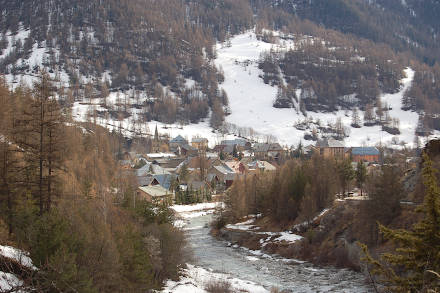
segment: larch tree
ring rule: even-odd
[[[2,106],[0,110],[0,212],[5,215],[7,225],[9,234],[13,232],[14,211],[16,203],[17,185],[19,176],[18,174],[20,167],[19,148],[13,143],[15,134],[14,125],[14,121],[16,118],[16,108],[14,104],[16,97],[9,91],[4,83],[4,80],[0,79],[0,102]]]
[[[54,91],[51,80],[47,73],[42,72],[38,81],[34,83],[33,95],[29,105],[24,111],[23,119],[20,124],[21,129],[26,135],[21,139],[20,143],[26,150],[25,154],[29,163],[28,168],[36,170],[36,178],[34,181],[36,188],[35,195],[38,201],[40,215],[50,210],[54,188],[54,170],[61,165],[62,156],[59,155],[62,150],[63,130],[62,116],[58,103],[53,95]]]
[[[419,222],[415,224],[411,230],[399,229],[401,230],[393,230],[382,225],[378,226],[386,239],[391,240],[397,247],[394,253],[388,253],[382,254],[380,259],[374,259],[370,254],[366,246],[362,245],[365,255],[364,259],[372,268],[371,272],[379,277],[379,282],[386,286],[387,289],[392,292],[437,292],[440,287],[440,280],[439,276],[440,268],[440,189],[436,173],[438,172],[433,166],[431,160],[426,153],[423,155],[424,161],[423,180],[425,191],[424,203],[416,210],[424,216]]]

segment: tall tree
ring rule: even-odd
[[[338,173],[341,187],[342,187],[343,194],[344,196],[349,186],[349,184],[354,177],[354,172],[353,168],[349,159],[341,160],[338,164]]]
[[[363,194],[363,186],[365,182],[367,174],[367,171],[365,165],[362,161],[359,161],[356,168],[355,175],[357,185],[361,192],[361,197]]]
[[[53,95],[54,89],[48,73],[42,72],[38,81],[34,83],[34,88],[32,97],[30,104],[24,112],[23,119],[20,125],[27,134],[20,142],[26,149],[26,155],[31,169],[35,168],[37,173],[37,178],[33,181],[37,187],[35,193],[38,203],[40,215],[50,210],[52,201],[53,190],[54,170],[58,164],[62,157],[57,154],[61,151],[60,143],[63,133],[61,129],[63,126],[61,113],[58,103]]]
[[[385,285],[390,292],[437,292],[440,287],[440,280],[439,276],[440,268],[440,190],[436,174],[438,171],[433,167],[432,162],[428,155],[423,155],[424,161],[423,178],[425,189],[425,196],[423,205],[417,210],[424,216],[421,220],[413,226],[413,230],[393,230],[381,225],[380,230],[386,239],[393,241],[398,247],[395,253],[386,253],[381,256],[380,260],[374,259],[369,253],[367,247],[363,244],[363,249],[365,253],[365,260],[373,267],[372,272],[378,276],[381,283]]]

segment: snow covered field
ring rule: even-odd
[[[296,122],[304,120],[306,117],[295,109],[279,109],[272,107],[277,92],[277,88],[264,83],[259,75],[263,73],[258,67],[258,60],[261,53],[271,50],[287,50],[293,46],[292,42],[284,41],[280,44],[270,44],[257,39],[256,33],[249,31],[231,38],[229,47],[222,44],[217,45],[217,54],[216,65],[222,68],[225,74],[225,81],[222,86],[228,94],[232,114],[226,117],[226,121],[243,127],[251,127],[263,134],[275,136],[283,145],[297,145],[301,140],[305,145],[314,143],[303,139],[304,132],[293,127]],[[382,131],[380,126],[356,128],[349,127],[352,119],[351,111],[346,117],[347,112],[342,110],[331,113],[324,113],[308,112],[307,118],[319,119],[324,126],[328,122],[334,124],[339,116],[345,126],[350,128],[350,135],[345,141],[346,146],[373,146],[378,143],[391,144],[392,139],[412,145],[414,140],[414,132],[417,126],[418,114],[414,112],[401,110],[403,93],[410,87],[414,76],[414,71],[408,67],[405,71],[406,77],[401,81],[402,85],[400,91],[395,94],[384,94],[381,98],[383,103],[387,103],[393,109],[389,111],[390,117],[399,119],[401,134],[396,136]]]

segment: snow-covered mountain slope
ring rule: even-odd
[[[157,125],[160,134],[174,137],[180,134],[189,139],[199,136],[208,138],[211,147],[223,140],[239,136],[251,137],[258,142],[276,138],[281,144],[289,146],[296,145],[301,141],[306,145],[315,143],[304,139],[304,135],[309,134],[320,125],[334,124],[339,117],[344,125],[348,134],[344,141],[347,146],[374,145],[379,143],[411,146],[414,142],[415,131],[419,116],[416,112],[401,110],[403,93],[410,87],[414,76],[414,71],[408,67],[405,71],[406,76],[401,82],[401,90],[394,94],[382,94],[382,102],[388,104],[391,109],[389,115],[400,120],[400,135],[393,135],[383,131],[380,125],[357,128],[350,127],[352,120],[352,111],[342,110],[330,113],[314,112],[300,113],[298,103],[294,102],[296,108],[274,108],[273,104],[278,88],[264,83],[261,77],[263,73],[258,67],[259,55],[270,50],[285,51],[295,47],[292,36],[279,38],[277,43],[268,43],[258,39],[254,31],[248,31],[230,39],[227,43],[217,44],[217,58],[214,64],[224,71],[225,80],[221,87],[228,93],[231,114],[226,117],[226,121],[229,126],[226,132],[214,131],[209,125],[209,117],[198,124],[182,125],[178,123],[168,124],[153,121],[140,123],[141,110],[134,107],[135,101],[131,97],[135,94],[128,92],[111,93],[106,102],[116,105],[128,102],[131,116],[119,121],[106,114],[96,118],[97,123],[110,129],[120,130],[128,137],[136,134],[151,135]],[[35,80],[37,71],[32,70],[36,66],[44,66],[44,60],[48,58],[48,49],[44,41],[40,46],[33,44],[30,54],[18,63],[27,65],[29,69],[25,74],[16,75],[10,74],[6,75],[7,82],[13,86],[17,86],[21,80],[29,85]],[[89,101],[75,102],[72,111],[73,118],[78,121],[92,120],[94,109],[103,113],[109,110],[101,106],[103,100],[93,99]],[[7,33],[8,46],[2,52],[0,59],[6,58],[16,48],[12,48],[18,39],[25,43],[30,31],[20,28],[17,34]],[[53,78],[60,81],[58,85],[68,86],[69,77],[60,67],[60,71],[50,73]],[[144,93],[140,93],[141,102],[151,98]],[[307,127],[295,127],[295,125],[307,121]],[[195,83],[189,79],[186,87],[190,87]],[[302,89],[296,89],[299,98]],[[252,128],[254,132],[243,131]],[[280,34],[276,32],[270,32],[276,36]],[[362,110],[359,117],[363,117]],[[433,135],[439,135],[438,131]]]
[[[0,63],[16,54],[20,54],[24,56],[18,59],[17,59],[15,63],[8,65],[6,69],[8,73],[5,76],[6,81],[14,88],[21,84],[28,86],[32,86],[33,82],[37,80],[39,70],[45,67],[46,62],[53,56],[55,61],[59,61],[60,55],[58,48],[49,48],[47,45],[47,41],[44,41],[39,44],[36,42],[32,44],[28,54],[22,54],[24,50],[23,47],[28,40],[30,35],[30,29],[26,29],[21,25],[15,34],[8,30],[5,35],[7,44],[5,49],[0,50]],[[58,81],[58,85],[68,86],[69,81],[69,77],[65,71],[61,66],[57,66],[56,70],[52,70],[48,72],[51,78]],[[20,72],[17,74],[14,72]]]
[[[312,144],[314,141],[304,141],[304,133],[310,130],[299,130],[293,126],[298,122],[306,119],[315,121],[319,120],[321,125],[334,124],[339,116],[350,135],[344,139],[346,146],[375,145],[379,143],[390,144],[400,143],[408,146],[413,144],[419,114],[413,112],[401,110],[403,93],[410,87],[414,76],[414,71],[408,67],[405,71],[406,76],[401,82],[402,86],[398,93],[382,95],[382,102],[387,104],[392,108],[389,112],[390,117],[400,119],[400,135],[393,135],[381,130],[381,126],[354,128],[350,126],[352,119],[351,111],[340,110],[332,113],[312,112],[306,112],[307,116],[295,109],[279,109],[272,106],[277,92],[277,88],[264,83],[259,76],[263,73],[258,67],[258,60],[261,53],[270,50],[288,50],[294,44],[282,40],[282,44],[270,44],[257,39],[256,34],[252,31],[233,37],[230,41],[230,47],[220,43],[217,47],[217,56],[216,65],[224,70],[225,81],[222,86],[228,94],[230,105],[231,115],[227,116],[226,121],[243,127],[251,127],[262,134],[275,136],[283,145],[297,145],[301,140],[305,144]],[[363,117],[362,112],[359,117]]]

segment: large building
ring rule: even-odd
[[[380,153],[378,149],[375,147],[353,147],[351,150],[352,161],[357,162],[363,161],[364,162],[379,162]]]
[[[347,157],[348,155],[346,151],[346,149],[343,143],[334,139],[330,138],[325,138],[320,140],[319,139],[317,143],[316,144],[315,148],[318,153],[326,158],[330,158],[343,159]]]

